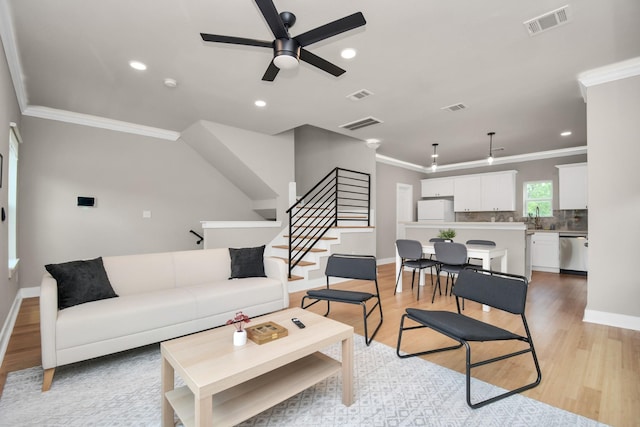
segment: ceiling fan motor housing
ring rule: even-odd
[[[293,39],[283,39],[276,39],[274,42],[274,60],[279,67],[280,68],[287,68],[284,66],[280,66],[277,61],[278,57],[282,56],[286,56],[290,57],[295,58],[295,64],[293,64],[293,61],[290,61],[295,68],[299,59],[300,51],[300,47],[297,41]]]

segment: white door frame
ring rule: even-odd
[[[396,188],[396,239],[400,238],[404,238],[404,232],[401,233],[400,229],[399,222],[414,221],[413,185],[401,183],[397,183]]]

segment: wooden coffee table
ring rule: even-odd
[[[233,326],[225,326],[161,343],[162,365],[162,420],[165,427],[174,426],[174,410],[185,426],[235,425],[267,409],[330,376],[342,371],[342,403],[347,406],[353,404],[353,327],[299,308],[293,308],[252,319],[249,325],[272,321],[288,329],[288,336],[260,345],[248,340],[246,345],[235,347],[232,342]],[[341,342],[342,362],[327,356],[319,351],[336,342]],[[180,376],[186,385],[175,390],[174,372]],[[301,330],[290,321],[292,317],[297,317],[307,326]]]

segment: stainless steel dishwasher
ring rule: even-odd
[[[561,232],[559,239],[560,273],[587,275],[588,269],[588,237],[585,235],[581,236],[573,235],[563,235]]]

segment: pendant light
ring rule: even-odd
[[[437,156],[438,158],[437,149],[438,143],[434,143],[432,144],[433,148],[432,161],[432,167],[431,165],[432,172],[435,172],[437,168]]]
[[[490,166],[492,164],[494,159],[492,153],[492,139],[494,134],[495,136],[495,132],[490,132],[486,135],[490,136],[490,140],[489,155],[487,159],[487,160]]]

